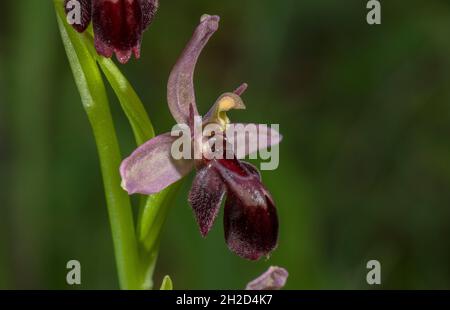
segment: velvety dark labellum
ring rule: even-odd
[[[207,235],[217,217],[223,198],[227,194],[224,215],[224,231],[226,243],[231,251],[244,258],[251,260],[257,260],[270,254],[277,247],[278,233],[278,218],[274,202],[270,194],[261,182],[261,176],[256,167],[249,163],[235,159],[216,159],[210,160],[204,159],[197,161],[197,172],[189,196],[189,201],[193,209],[203,237]],[[226,149],[221,150],[225,156]]]
[[[64,5],[66,14],[78,14],[77,10],[79,5],[80,13],[80,19],[79,23],[74,21],[72,25],[74,29],[81,33],[85,31],[89,25],[91,21],[92,13],[92,5],[91,0],[65,0]],[[74,15],[69,17],[74,17]]]
[[[278,223],[276,210],[272,200],[267,194],[265,190],[260,189],[256,183],[254,188],[247,192],[248,195],[252,195],[257,197],[254,202],[249,204],[241,200],[239,196],[229,192],[226,200],[224,216],[224,230],[226,242],[231,251],[244,258],[251,260],[255,260],[268,255],[274,250],[277,244],[278,232]]]
[[[256,260],[271,253],[277,247],[278,231],[278,220],[275,205],[270,194],[261,182],[260,172],[251,164],[235,159],[221,159],[219,160],[203,160],[197,166],[197,172],[189,196],[189,202],[193,210],[203,237],[209,232],[218,214],[223,199],[226,193],[226,199],[224,217],[224,230],[226,242],[231,251],[244,258],[251,260]]]
[[[224,230],[226,243],[231,250],[242,257],[251,260],[255,260],[268,255],[276,248],[278,237],[278,218],[274,202],[270,194],[261,182],[260,176],[256,169],[251,165],[237,160],[221,160],[216,162],[215,166],[221,175],[227,187],[227,197],[225,205],[224,220]]]

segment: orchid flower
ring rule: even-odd
[[[114,52],[121,63],[128,62],[133,52],[136,58],[140,58],[140,50],[142,34],[153,20],[157,10],[159,2],[158,0],[64,0],[64,7],[74,29],[81,33],[85,31],[92,20],[94,32],[95,47],[98,53],[103,56],[110,59]],[[79,14],[77,21],[77,14]]]
[[[232,109],[241,109],[246,108],[240,96],[248,88],[245,83],[233,92],[223,94],[204,117],[200,117],[197,108],[193,80],[194,71],[199,56],[212,35],[218,30],[219,16],[204,15],[182,54],[171,72],[168,83],[168,103],[171,113],[178,124],[183,124],[192,129],[194,120],[200,118],[202,126],[213,124],[219,128],[216,134],[205,142],[202,136],[192,135],[193,146],[200,144],[201,156],[195,159],[174,159],[171,152],[172,145],[179,138],[168,133],[162,134],[146,142],[123,161],[120,170],[123,188],[130,194],[138,193],[147,195],[157,193],[186,175],[195,167],[196,173],[189,195],[189,202],[193,210],[201,232],[204,237],[208,234],[218,214],[222,202],[226,197],[224,217],[224,227],[226,243],[231,251],[244,258],[251,260],[256,260],[263,256],[268,256],[277,245],[278,233],[278,220],[275,204],[270,194],[261,181],[261,176],[255,167],[239,159],[259,149],[264,149],[281,141],[281,134],[264,125],[256,125],[257,131],[253,133],[242,131],[237,133],[237,137],[227,137],[227,128],[233,125],[225,113]],[[224,158],[212,158],[203,146],[221,137],[225,140],[226,148],[218,151],[227,154],[231,151],[233,156]],[[245,152],[235,152],[231,148],[236,147],[237,141],[245,141]],[[256,146],[248,141],[266,141]],[[233,124],[238,126],[245,124]]]
[[[285,268],[275,266],[271,266],[269,269],[257,278],[247,284],[246,290],[279,290],[285,286],[289,274]]]

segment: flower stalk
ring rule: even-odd
[[[97,54],[94,43],[92,27],[80,35],[66,21],[64,6],[64,0],[54,0],[58,23],[64,45],[84,107],[90,121],[98,151],[104,185],[113,241],[120,288],[125,289],[151,289],[153,285],[152,277],[158,255],[160,231],[167,215],[171,198],[175,195],[178,188],[176,184],[162,192],[151,196],[143,196],[141,208],[139,213],[137,229],[134,223],[130,198],[122,188],[119,170],[121,155],[105,88],[101,74],[101,70],[114,91],[129,122],[138,146],[155,136],[154,129],[142,103],[132,87],[111,59],[105,58]]]
[[[121,156],[113,122],[105,89],[100,72],[88,49],[86,48],[78,34],[68,27],[64,20],[64,13],[62,1],[54,0],[55,6],[58,13],[57,16],[62,38],[71,67],[80,93],[83,105],[90,121],[98,150],[110,222],[118,272],[120,287],[126,289],[139,288],[137,245],[129,197],[120,189],[120,176],[118,172]]]

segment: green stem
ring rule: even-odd
[[[99,70],[99,66],[113,89],[130,124],[138,146],[142,144],[155,136],[154,129],[141,101],[131,85],[112,60],[99,56],[94,47],[94,35],[91,27],[82,35],[76,34],[68,24],[63,21],[65,16],[61,0],[54,0],[59,16],[59,21],[63,39],[82,99],[91,122],[96,140],[101,163],[107,199],[121,287],[128,288],[150,289],[154,286],[152,278],[158,255],[161,231],[166,219],[172,200],[176,195],[181,183],[174,184],[161,192],[147,197],[143,197],[139,213],[137,233],[134,228],[129,199],[119,185],[119,170],[120,154],[102,78]]]
[[[107,97],[101,74],[95,61],[91,56],[89,51],[82,40],[82,35],[77,34],[65,21],[65,15],[62,0],[54,0],[58,22],[62,38],[83,104],[91,124],[98,150],[111,228],[120,285],[121,289],[141,289],[140,267],[137,244],[130,201],[128,195],[122,189],[120,185],[121,179],[119,173],[119,167],[121,160],[121,156]]]
[[[182,182],[178,182],[158,193],[148,196],[142,196],[138,219],[137,233],[138,243],[141,261],[142,289],[151,289],[153,286],[152,276],[158,257],[160,235],[173,199],[176,195]],[[151,122],[139,97],[136,93],[131,85],[112,60],[98,55],[93,44],[94,39],[91,26],[83,37],[90,52],[92,57],[96,59],[105,76],[112,87],[131,126],[138,146],[146,142],[155,136],[154,129]]]

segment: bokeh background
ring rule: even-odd
[[[221,216],[208,238],[201,238],[186,199],[190,180],[186,181],[168,218],[156,273],[156,284],[166,274],[171,274],[176,288],[187,289],[241,288],[270,265],[281,265],[290,271],[287,289],[370,289],[366,282],[366,261],[378,259],[382,266],[382,289],[450,289],[450,37],[450,3],[446,1],[382,1],[382,25],[369,27],[366,22],[366,1],[296,0],[273,1],[269,0],[161,0],[161,8],[153,25],[144,37],[142,59],[121,67],[144,102],[158,133],[169,130],[173,123],[165,101],[166,82],[171,68],[203,13],[219,14],[222,18],[221,27],[201,57],[196,76],[197,93],[201,111],[206,111],[218,96],[245,81],[251,86],[244,97],[248,110],[232,112],[232,120],[280,124],[283,137],[279,170],[263,172],[263,177],[277,204],[280,221],[280,245],[268,261],[247,262],[229,252],[224,242]],[[51,0],[0,1],[0,289],[74,289],[65,283],[66,261],[77,258],[82,265],[82,289],[118,289],[110,232],[95,145],[60,39]],[[132,152],[134,139],[116,100],[109,91],[124,156]]]

